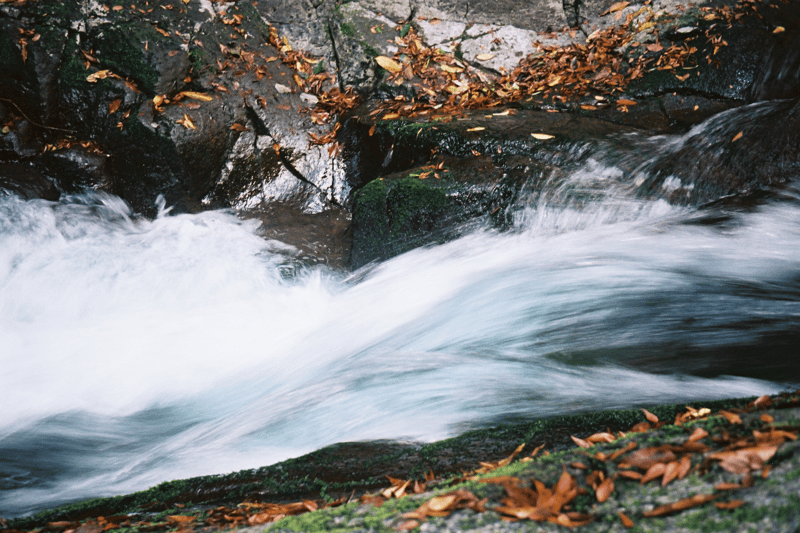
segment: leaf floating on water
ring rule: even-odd
[[[385,56],[378,56],[374,59],[381,67],[388,71],[392,73],[398,73],[402,71],[402,65],[396,61],[392,59]]]
[[[532,133],[531,136],[538,140],[546,140],[554,138],[554,136],[552,135],[540,133]],[[574,436],[573,439],[574,441]]]
[[[743,134],[744,133],[740,131],[736,136],[735,135],[731,142],[735,142],[742,138]]]

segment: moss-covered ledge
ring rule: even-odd
[[[7,527],[19,531],[47,528],[56,531],[65,530],[69,524],[77,526],[79,522],[109,516],[123,517],[131,523],[148,523],[147,531],[166,531],[173,528],[164,521],[166,516],[191,515],[202,521],[210,509],[219,506],[234,507],[243,502],[269,502],[282,503],[306,500],[330,501],[384,488],[389,484],[385,477],[424,480],[425,474],[433,471],[442,486],[450,487],[451,481],[479,467],[483,461],[495,461],[509,455],[523,442],[527,451],[543,445],[550,454],[577,453],[571,435],[584,438],[599,431],[626,431],[644,419],[641,411],[628,409],[554,417],[469,431],[456,437],[429,444],[388,442],[344,443],[330,446],[307,455],[257,469],[166,482],[147,490],[131,494],[74,503],[8,522]],[[706,407],[714,411],[742,407],[753,398],[699,402],[694,407]],[[647,407],[660,419],[668,421],[686,409],[684,404]],[[665,426],[659,431],[632,437],[653,442],[682,433],[684,429]],[[119,528],[121,533],[135,533],[145,526],[131,525]],[[380,512],[392,510],[394,503]],[[63,527],[47,526],[56,522]],[[798,417],[796,411],[784,411]]]

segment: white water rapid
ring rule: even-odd
[[[481,230],[448,244],[419,249],[351,275],[296,263],[290,247],[258,238],[255,226],[224,211],[174,216],[165,212],[155,220],[135,219],[118,198],[92,193],[51,202],[0,195],[0,516],[12,517],[71,500],[143,489],[164,480],[266,465],[337,442],[367,439],[437,439],[497,421],[663,402],[776,393],[798,380],[796,358],[800,317],[800,203],[792,197],[725,212],[710,222],[707,213],[658,201],[609,198],[578,210],[541,203],[518,212],[517,230],[504,233]],[[574,178],[599,181],[614,176],[615,170],[592,160]]]

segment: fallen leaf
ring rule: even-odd
[[[552,135],[540,133],[531,133],[531,136],[538,140],[547,140],[555,137]],[[572,437],[573,441],[575,441],[579,446],[584,447],[591,447],[589,446],[585,446],[577,441],[587,442],[580,439],[576,439],[576,437]]]
[[[191,91],[183,91],[178,94],[195,100],[208,102],[213,101],[213,97],[209,95],[202,93]]]
[[[621,511],[617,514],[619,514],[621,520],[624,527],[629,528],[633,527],[634,526],[634,522],[626,515],[622,512]]]
[[[781,33],[785,31],[785,28],[781,26],[777,26],[773,31],[773,33]]]
[[[735,142],[742,138],[743,134],[744,133],[740,131],[739,133],[734,136],[731,142]]]
[[[496,56],[495,55],[491,53],[484,53],[476,56],[476,59],[480,61],[487,61],[492,59]]]
[[[683,499],[673,503],[660,506],[650,511],[643,512],[643,516],[650,517],[662,516],[704,504],[716,498],[719,495],[695,495],[695,496]]]
[[[578,438],[574,436],[571,436],[571,438],[579,447],[584,448],[589,448],[593,445],[592,444],[582,439]],[[533,136],[538,139],[537,135],[544,135],[542,134],[530,134]],[[549,138],[553,136],[548,136],[544,138]]]
[[[715,502],[714,504],[716,508],[723,509],[736,509],[746,504],[746,502],[742,500],[732,500],[728,502]]]
[[[657,53],[663,51],[664,47],[659,44],[655,43],[652,43],[646,46],[646,47],[648,51]]]
[[[121,104],[121,99],[117,98],[110,103],[108,109],[109,114],[114,114],[119,108]]]
[[[248,131],[247,127],[243,125],[238,123],[234,123],[229,129],[234,131],[241,132]]]
[[[475,127],[465,130],[468,132],[476,132],[483,131],[487,128],[483,127]]]
[[[98,80],[107,78],[109,74],[110,70],[101,70],[89,75],[85,80],[90,83],[96,83]]]
[[[388,71],[392,73],[398,73],[402,71],[402,65],[396,61],[392,59],[385,56],[378,56],[374,59],[381,67]]]
[[[697,427],[690,436],[687,442],[695,442],[704,438],[709,435],[707,431],[700,427]]]
[[[663,463],[656,463],[650,467],[640,481],[641,485],[662,476],[666,471],[666,465]]]
[[[618,105],[626,106],[637,105],[637,102],[627,99],[620,99],[615,103]]]
[[[606,478],[597,488],[595,491],[596,497],[598,502],[601,503],[605,502],[614,491],[614,483],[612,478]]]
[[[629,5],[630,5],[630,2],[624,1],[620,2],[618,2],[612,5],[604,14],[607,14],[614,13],[623,9]],[[602,13],[601,16],[603,15]]]

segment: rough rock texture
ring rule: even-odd
[[[628,177],[647,168],[639,192],[697,205],[728,195],[744,194],[792,179],[797,169],[796,104],[790,103],[727,115],[662,156],[638,142],[638,151],[654,159],[647,163],[636,153],[616,154],[625,147],[582,132],[566,157],[558,139],[532,151],[530,134],[537,126],[536,114],[517,114],[517,129],[499,140],[496,129],[501,119],[483,120],[477,112],[459,126],[434,124],[425,116],[392,125],[369,115],[375,101],[404,97],[409,101],[419,97],[412,79],[392,84],[374,57],[391,57],[400,49],[398,39],[415,30],[424,44],[453,54],[463,66],[476,69],[487,79],[513,70],[522,59],[544,58],[551,46],[586,46],[604,28],[623,25],[636,39],[622,51],[627,62],[654,48],[691,50],[684,68],[651,69],[622,92],[584,97],[570,102],[535,95],[516,103],[515,108],[567,112],[652,133],[681,133],[720,112],[754,102],[800,97],[800,1],[741,4],[731,24],[715,8],[730,9],[731,1],[683,5],[676,0],[619,4],[611,0],[470,2],[459,0],[252,1],[128,2],[22,0],[0,3],[0,186],[27,197],[50,198],[91,188],[118,194],[138,212],[153,216],[159,194],[177,211],[229,207],[263,213],[276,206],[289,212],[355,214],[353,267],[460,234],[466,224],[484,220],[503,228],[520,194],[568,172],[588,151],[610,150]],[[334,124],[318,124],[309,113],[322,89],[354,87],[366,104],[351,117],[341,116],[336,144],[314,145],[309,135],[325,136]],[[433,209],[418,198],[428,188],[445,197],[446,209]],[[366,208],[358,199],[372,198],[383,211],[362,220]],[[444,162],[435,186],[418,179]],[[312,90],[307,83],[312,72],[331,75]],[[636,100],[635,106],[612,106],[619,97]],[[307,66],[298,82],[297,63]],[[729,141],[741,131],[744,137],[734,145]],[[348,240],[330,236],[346,249]],[[737,124],[752,118],[757,122],[745,127]],[[487,128],[464,136],[465,129]],[[563,123],[551,126],[563,135]],[[719,148],[712,157],[708,143]]]

